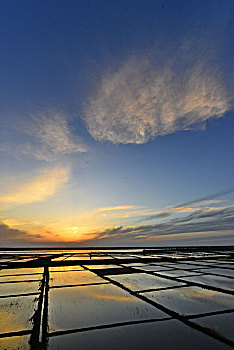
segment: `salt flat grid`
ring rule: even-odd
[[[228,349],[234,347],[234,333],[233,329],[234,313],[234,247],[187,248],[148,249],[97,249],[67,251],[3,251],[0,256],[0,349],[85,349],[170,349],[200,348],[213,349]]]

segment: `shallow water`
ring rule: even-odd
[[[185,288],[171,289],[162,291],[150,292],[143,293],[144,296],[154,301],[163,306],[180,314],[187,315],[198,314],[202,313],[219,311],[233,308],[234,302],[234,296],[226,294],[197,287],[187,287]]]
[[[24,275],[8,276],[9,275],[4,276],[0,276],[0,285],[1,287],[1,283],[6,282],[21,282],[34,281],[38,281],[42,280],[43,275],[42,274],[38,274],[30,275],[26,274],[28,275]]]
[[[39,281],[35,282],[29,282],[9,283],[4,283],[0,284],[0,297],[5,296],[12,295],[16,295],[34,293],[39,293],[40,282]]]
[[[234,311],[233,313],[210,316],[194,319],[193,322],[203,326],[211,329],[220,334],[223,334],[224,336],[232,341],[234,341]]]
[[[49,293],[49,326],[50,332],[56,330],[72,329],[85,327],[96,326],[102,324],[111,324],[117,322],[143,320],[153,318],[164,318],[169,316],[145,302],[140,300],[121,289],[110,284],[106,284],[104,285],[74,287],[67,287],[56,289],[51,289]]]
[[[30,320],[34,313],[37,307],[38,302],[38,298],[35,296],[21,296],[23,297],[18,297],[0,298],[0,327],[1,333],[4,333],[20,331],[32,329],[32,321]]]
[[[23,335],[21,336],[15,336],[11,337],[3,338],[0,339],[0,349],[7,350],[30,350],[31,348],[31,346],[29,344],[30,336],[28,335]]]
[[[155,290],[164,288],[180,286],[182,286],[185,284],[175,281],[171,281],[171,280],[155,276],[144,273],[138,274],[140,273],[132,273],[134,274],[129,274],[114,276],[107,276],[112,280],[120,283],[123,285],[133,291],[138,291],[150,289],[155,289]]]
[[[80,271],[76,270],[78,271],[71,271],[51,272],[50,275],[50,287],[64,286],[69,285],[75,285],[91,283],[103,283],[103,280],[100,278],[95,274],[89,271]]]
[[[10,334],[5,332],[30,332],[39,343],[39,347],[45,348],[46,343],[40,343],[42,339],[49,339],[49,349],[85,349],[132,349],[164,349],[204,349],[228,349],[229,347],[220,341],[213,339],[208,334],[209,329],[226,342],[233,338],[232,331],[234,300],[230,292],[217,292],[215,288],[225,288],[230,291],[233,285],[234,279],[226,276],[233,276],[233,266],[229,251],[222,255],[222,260],[216,259],[214,254],[205,254],[199,251],[186,254],[185,250],[156,254],[143,254],[143,249],[134,251],[112,251],[70,250],[33,252],[6,255],[7,259],[14,259],[17,267],[25,259],[25,268],[13,268],[12,262],[9,269],[0,269],[0,290],[0,335],[0,349],[35,349],[28,343],[30,336]],[[205,327],[202,332],[195,331],[195,324]],[[33,326],[30,320],[32,316],[40,321]],[[82,264],[83,259],[90,261],[84,267],[75,264]],[[75,330],[75,334],[60,335],[62,331],[68,333]],[[184,324],[188,317],[191,323],[189,327]],[[51,264],[60,266],[47,267],[51,260]],[[201,283],[203,287],[197,287],[195,283]],[[72,266],[61,266],[70,262]],[[117,259],[111,260],[109,254]],[[199,258],[207,256],[206,261]],[[207,260],[210,255],[213,260]],[[89,253],[93,253],[91,260]],[[168,322],[167,318],[174,318]],[[19,296],[24,293],[28,296]],[[170,261],[167,257],[175,259]]]
[[[17,268],[13,269],[4,269],[0,270],[0,277],[3,276],[7,276],[5,275],[12,276],[30,274],[43,274],[44,269],[42,268]]]
[[[205,286],[209,285],[210,286],[217,287],[223,289],[234,291],[234,279],[229,278],[227,277],[211,275],[200,275],[202,276],[187,277],[183,277],[183,281],[186,281],[199,283]]]
[[[130,325],[126,327],[120,327],[112,329],[95,330],[86,332],[53,337],[49,339],[49,350],[72,350],[76,349],[78,344],[80,349],[89,350],[118,350],[123,349],[146,350],[151,350],[155,349],[164,350],[188,350],[186,349],[195,350],[199,349],[216,350],[227,350],[232,348],[207,336],[185,325],[178,321],[172,320],[136,325]]]

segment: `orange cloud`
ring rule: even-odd
[[[105,207],[97,209],[97,211],[114,211],[123,210],[134,209],[138,208],[138,207],[131,205],[127,206],[121,206]]]
[[[0,203],[4,204],[8,207],[14,205],[20,205],[43,201],[56,193],[62,186],[62,185],[68,181],[69,173],[67,168],[55,168],[50,170],[44,170],[40,175],[36,177],[31,179],[27,182],[18,186],[10,191],[0,196]]]

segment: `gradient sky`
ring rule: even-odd
[[[234,244],[234,155],[233,70],[234,44],[232,38],[234,1],[176,1],[125,1],[77,1],[14,1],[2,0],[1,4],[0,27],[1,36],[0,45],[0,100],[0,243],[1,247],[34,246],[145,246]]]

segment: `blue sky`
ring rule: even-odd
[[[233,244],[234,222],[234,157],[233,84],[233,44],[232,39],[233,1],[139,1],[52,1],[48,3],[39,1],[3,1],[1,15],[1,50],[0,67],[1,71],[0,142],[0,242],[1,246],[86,245],[156,245]]]

